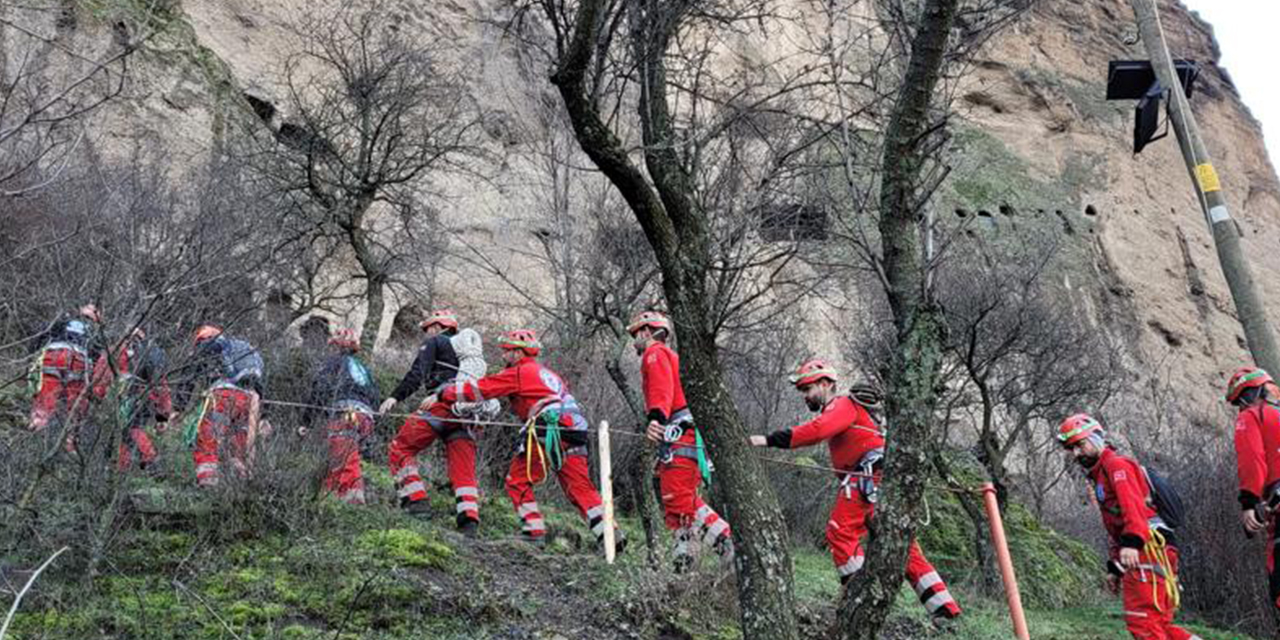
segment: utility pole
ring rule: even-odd
[[[1159,82],[1169,93],[1168,109],[1170,119],[1204,214],[1214,239],[1221,267],[1228,285],[1255,364],[1273,373],[1280,372],[1280,357],[1266,311],[1247,262],[1240,248],[1239,231],[1231,217],[1221,190],[1220,181],[1174,67],[1161,26],[1156,0],[1130,0],[1137,19],[1140,36]]]

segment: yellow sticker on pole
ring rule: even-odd
[[[1221,187],[1219,178],[1213,165],[1209,163],[1206,163],[1196,166],[1195,170],[1202,193],[1206,193],[1220,191]]]

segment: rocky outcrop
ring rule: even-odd
[[[982,232],[996,234],[1022,227],[1061,237],[1078,268],[1062,275],[1062,283],[1099,330],[1110,332],[1130,348],[1135,375],[1165,379],[1195,407],[1217,412],[1224,376],[1247,356],[1208,231],[1174,141],[1158,142],[1136,157],[1131,152],[1131,105],[1103,100],[1108,59],[1143,57],[1126,0],[1088,0],[1079,2],[1046,2],[991,43],[957,93],[956,143],[961,152],[936,207],[947,216],[972,217]],[[216,153],[229,119],[280,119],[282,62],[290,55],[291,22],[322,3],[302,0],[170,0],[169,23],[135,68],[129,99],[111,106],[93,123],[100,146],[122,148],[141,139],[156,138],[181,163],[195,163]],[[445,218],[462,236],[502,247],[532,243],[533,228],[524,213],[542,202],[532,148],[546,140],[545,113],[557,104],[541,74],[525,65],[502,29],[506,4],[487,0],[395,3],[403,29],[417,29],[464,73],[473,97],[485,106],[487,145],[502,165],[490,181],[442,185],[452,192]],[[1203,64],[1193,102],[1260,284],[1269,300],[1280,300],[1280,253],[1272,249],[1280,235],[1280,186],[1264,148],[1260,128],[1240,99],[1226,71],[1217,66],[1218,50],[1211,28],[1174,0],[1161,2],[1173,51]],[[109,37],[110,25],[88,14],[74,27],[81,40]],[[547,285],[532,269],[513,273],[519,284],[536,290]],[[462,297],[462,287],[447,276],[441,287]],[[475,298],[477,307],[503,299],[497,294]],[[1280,303],[1274,303],[1271,315],[1280,319]]]

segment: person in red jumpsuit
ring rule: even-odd
[[[401,506],[409,515],[420,518],[430,518],[426,484],[423,479],[417,456],[438,439],[445,449],[446,469],[455,495],[456,527],[468,537],[476,535],[479,522],[479,493],[476,472],[477,449],[474,435],[468,423],[457,419],[448,405],[429,395],[416,412],[407,417],[390,445],[388,458],[391,474],[397,483]],[[451,339],[459,330],[458,319],[452,310],[435,310],[420,323],[425,338],[410,369],[390,396],[381,404],[380,413],[384,413],[425,386],[432,395],[458,375],[460,362]]]
[[[1118,588],[1122,595],[1124,620],[1131,635],[1137,640],[1189,640],[1197,637],[1173,623],[1178,601],[1177,580],[1178,554],[1171,527],[1156,513],[1148,476],[1136,460],[1119,454],[1107,444],[1101,423],[1086,414],[1077,414],[1064,419],[1059,428],[1058,440],[1085,470],[1093,486],[1104,525],[1110,541],[1108,567],[1113,591]]]
[[[1249,537],[1266,531],[1268,540],[1266,562],[1269,586],[1269,596],[1276,613],[1280,616],[1280,571],[1277,571],[1275,547],[1280,541],[1277,532],[1277,509],[1280,505],[1280,411],[1274,403],[1280,401],[1272,378],[1265,370],[1244,366],[1229,379],[1226,400],[1238,409],[1235,425],[1234,438],[1239,486],[1238,500],[1241,508],[1241,521]]]
[[[329,450],[328,473],[324,482],[325,489],[341,500],[350,504],[364,504],[366,500],[365,487],[361,465],[361,443],[373,433],[375,408],[380,403],[379,391],[371,373],[358,356],[360,344],[356,333],[350,329],[340,329],[327,338],[332,353],[313,374],[306,418],[308,425],[319,421],[321,411],[317,407],[324,407],[325,431]]]
[[[598,543],[602,542],[605,530],[604,511],[600,495],[590,478],[587,459],[588,423],[580,407],[559,375],[536,360],[542,348],[534,332],[530,330],[515,330],[503,334],[499,341],[505,368],[499,373],[445,387],[440,393],[439,401],[451,404],[455,402],[481,402],[489,399],[508,398],[512,411],[526,424],[520,433],[522,444],[511,462],[505,482],[506,491],[522,521],[521,539],[539,546],[545,544],[546,526],[533,489],[553,470],[564,493],[586,521]],[[626,545],[618,530],[619,549]]]
[[[206,488],[218,485],[223,474],[223,464],[228,453],[233,470],[242,478],[248,475],[256,437],[269,430],[269,425],[262,419],[260,406],[264,376],[261,354],[247,342],[226,336],[221,328],[213,325],[200,325],[194,333],[197,383],[209,385],[198,416],[194,458],[197,485]]]
[[[118,470],[128,470],[136,460],[140,469],[149,471],[157,458],[157,451],[145,427],[154,416],[156,433],[163,433],[173,412],[172,397],[165,370],[166,364],[165,353],[159,346],[148,340],[143,329],[135,328],[118,350],[114,362],[108,362],[105,355],[99,358],[94,370],[94,397],[105,398],[113,385],[117,389],[121,420],[125,433],[118,451]]]
[[[705,458],[693,419],[686,402],[680,377],[678,356],[667,343],[671,333],[670,320],[657,311],[646,311],[639,314],[628,327],[641,362],[641,375],[648,422],[647,437],[660,446],[655,470],[666,526],[675,536],[674,562],[677,572],[687,569],[693,562],[692,545],[699,539],[724,559],[732,556],[732,541],[729,523],[704,502],[698,492],[702,477],[700,460]]]
[[[95,304],[85,304],[73,315],[61,317],[34,339],[41,347],[39,354],[39,382],[34,395],[30,418],[30,429],[37,432],[42,431],[54,420],[69,421],[67,432],[66,449],[74,452],[76,433],[88,410],[90,398],[89,378],[94,365],[105,351],[99,331],[101,316]]]
[[[749,437],[752,445],[791,449],[827,442],[833,467],[841,470],[841,485],[827,525],[826,537],[840,579],[843,584],[864,565],[863,541],[867,534],[867,523],[874,516],[879,480],[879,466],[883,457],[885,442],[883,432],[865,408],[849,395],[839,393],[837,371],[823,359],[811,359],[800,366],[790,380],[803,395],[808,409],[821,412],[817,418],[800,426]],[[932,618],[940,625],[960,615],[961,611],[939,574],[929,562],[916,541],[911,542],[906,569],[907,580]]]

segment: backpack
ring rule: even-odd
[[[1143,466],[1142,468],[1151,492],[1151,500],[1158,515],[1165,523],[1174,529],[1180,528],[1185,524],[1186,516],[1186,511],[1184,503],[1175,486],[1164,476]]]
[[[225,338],[220,354],[223,379],[233,384],[237,384],[253,379],[261,379],[264,375],[264,365],[262,357],[259,351],[246,341],[232,338]]]

